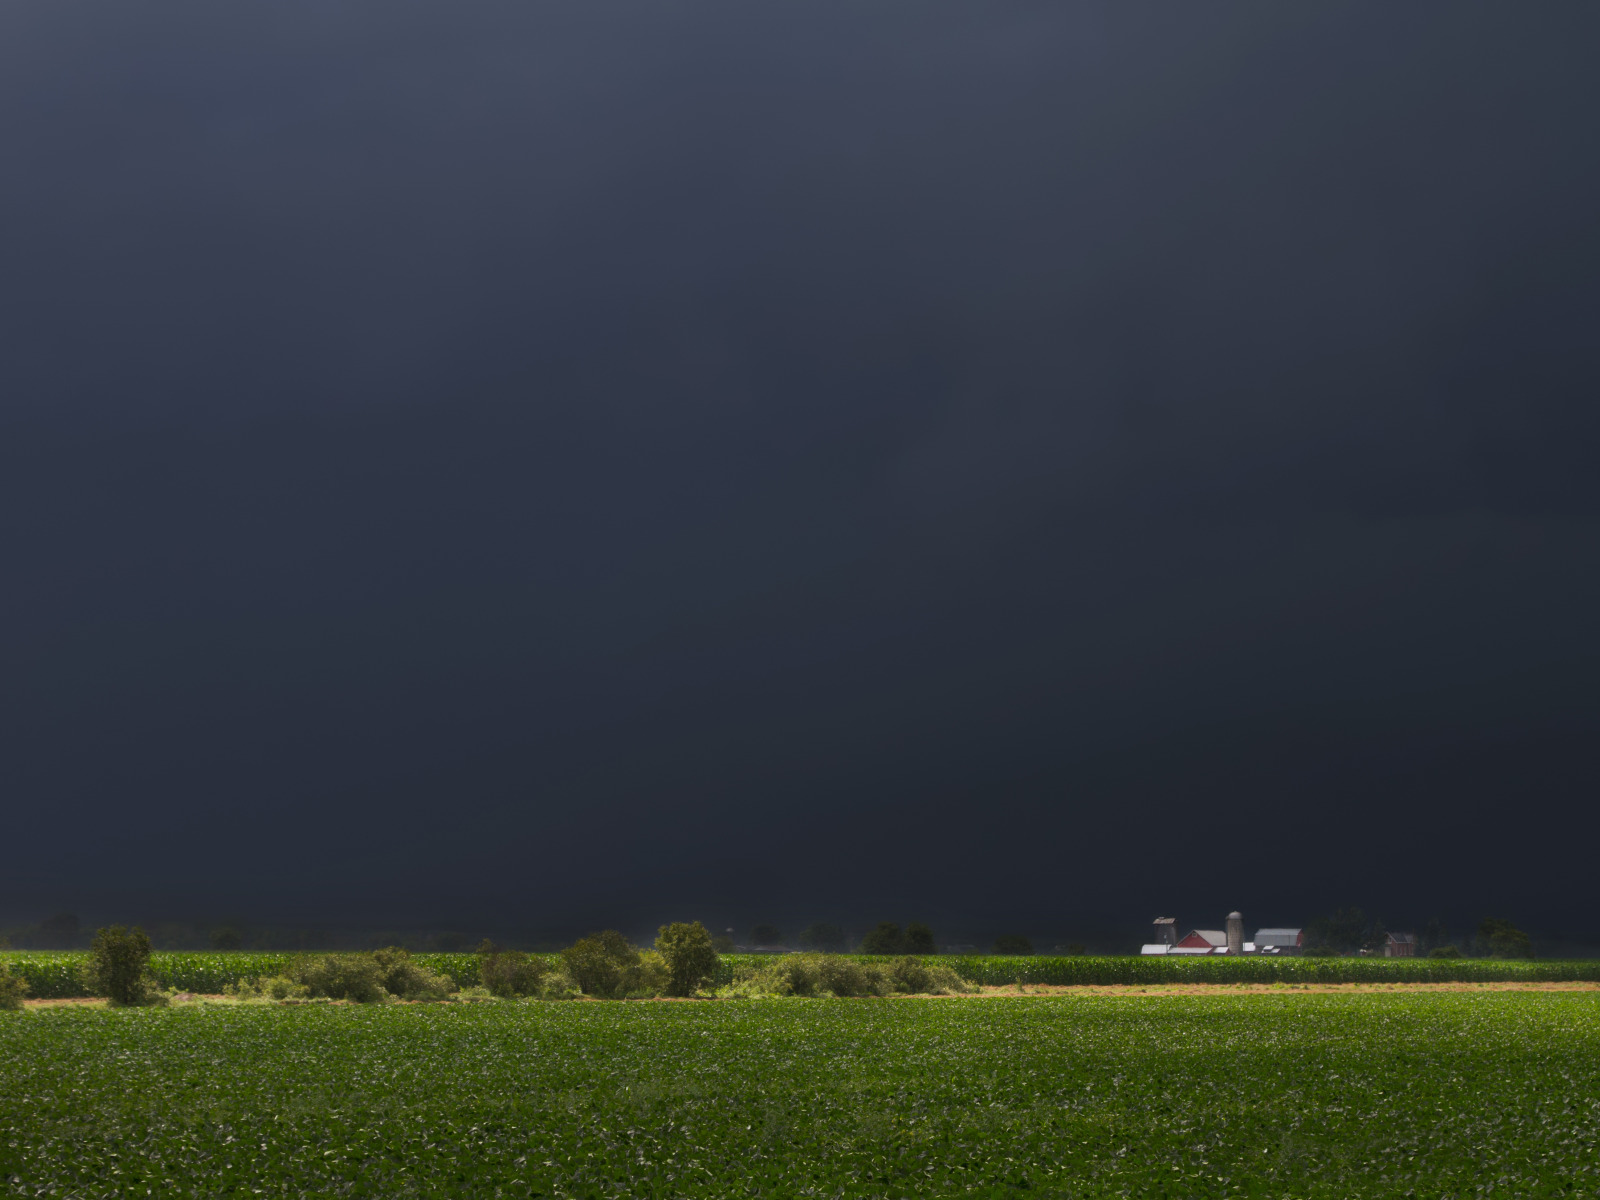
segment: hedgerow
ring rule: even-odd
[[[1196,957],[974,956],[925,956],[924,962],[949,967],[968,980],[985,985],[1030,984],[1084,985],[1214,983],[1279,983],[1527,982],[1600,981],[1600,960],[1383,959],[1379,958]],[[161,988],[216,995],[242,982],[285,975],[300,955],[270,952],[156,952],[148,967]],[[27,981],[32,998],[80,997],[89,994],[79,974],[85,956],[82,952],[0,951],[0,958]],[[461,988],[481,985],[478,955],[471,953],[424,953],[411,956],[417,964],[436,974],[449,974]],[[721,955],[715,982],[719,988],[732,983],[739,974],[773,961],[769,955]],[[875,956],[837,955],[839,960],[866,963],[889,961]],[[553,970],[561,961],[557,955],[534,955]]]

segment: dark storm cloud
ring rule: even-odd
[[[546,923],[649,920],[688,907],[714,919],[895,912],[1056,928],[1162,905],[1276,905],[1285,920],[1348,901],[1413,915],[1492,904],[1558,925],[1572,840],[1548,836],[1591,791],[1597,570],[1597,104],[1587,9],[1432,8],[1133,10],[1125,6],[164,5],[21,5],[0,14],[0,140],[11,149],[1,310],[7,344],[0,470],[7,793],[26,864],[3,903],[202,908],[197,891],[266,911]],[[129,848],[148,866],[95,874]]]

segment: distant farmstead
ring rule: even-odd
[[[1141,947],[1141,954],[1151,956],[1170,955],[1181,956],[1204,955],[1275,955],[1300,953],[1304,944],[1303,930],[1299,928],[1263,928],[1257,931],[1254,940],[1243,940],[1243,917],[1237,912],[1228,914],[1229,929],[1193,929],[1181,938],[1175,936],[1176,924],[1174,918],[1158,918],[1154,923],[1155,937]]]

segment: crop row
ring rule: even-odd
[[[928,956],[980,984],[1137,985],[1196,983],[1357,983],[1537,981],[1600,981],[1600,960],[1503,961],[1468,959],[1279,958],[1056,956]],[[218,993],[227,985],[282,973],[296,955],[270,952],[169,952],[154,954],[150,966],[160,985],[198,993]],[[78,972],[86,955],[78,952],[3,952],[0,958],[28,980],[32,997],[69,998],[88,994]],[[431,953],[414,956],[432,971],[449,974],[461,987],[479,983],[477,955],[466,953]],[[716,982],[729,983],[739,970],[769,960],[759,955],[723,955]],[[853,955],[858,961],[871,962],[872,957]]]

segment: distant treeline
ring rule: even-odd
[[[1527,961],[1462,959],[1295,958],[1033,956],[970,955],[966,956],[925,956],[927,962],[950,967],[961,976],[978,984],[1141,985],[1192,983],[1380,983],[1387,982],[1600,981],[1600,960]],[[241,982],[288,973],[298,956],[285,952],[157,952],[148,963],[160,986],[199,993],[218,993]],[[38,998],[80,997],[87,994],[81,973],[83,952],[0,952],[0,963],[8,963],[29,982],[31,996]],[[416,955],[417,962],[431,971],[451,975],[461,986],[479,985],[479,956],[472,953],[429,953]],[[715,984],[727,985],[741,972],[772,961],[767,955],[724,954],[718,963]],[[863,963],[882,961],[869,955],[842,956]],[[545,955],[553,969],[559,960]]]

